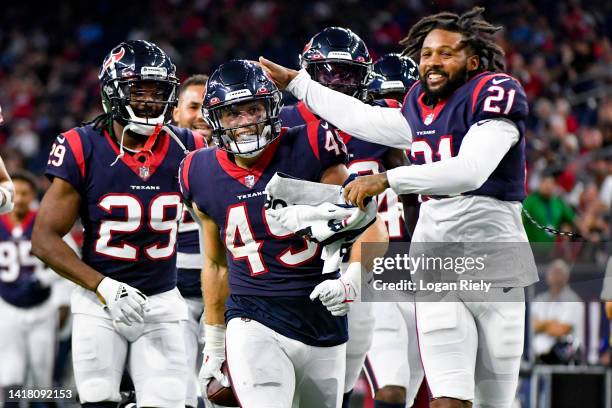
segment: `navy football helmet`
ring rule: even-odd
[[[281,93],[273,82],[264,72],[260,65],[252,61],[244,60],[232,60],[217,68],[209,78],[204,96],[203,115],[210,125],[213,133],[213,139],[219,148],[241,157],[252,157],[256,156],[275,139],[280,135],[281,123],[279,116],[281,105]],[[248,116],[248,121],[244,120],[242,116]]]
[[[411,58],[397,54],[385,54],[373,64],[372,71],[368,85],[368,96],[372,99],[391,98],[396,99],[401,102],[410,88],[418,79],[418,68],[415,62]]]
[[[307,70],[312,79],[329,88],[363,100],[366,95],[366,87],[372,61],[366,45],[363,40],[349,29],[338,27],[328,27],[317,34],[306,44],[300,58],[300,65]]]
[[[125,126],[129,124],[131,130],[138,134],[149,135],[153,132],[156,126],[170,123],[172,108],[177,104],[177,90],[179,82],[176,76],[176,68],[166,53],[156,45],[150,42],[142,40],[132,40],[120,43],[105,58],[99,74],[103,106],[106,113],[110,113],[113,119]]]

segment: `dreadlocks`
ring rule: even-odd
[[[463,42],[480,58],[480,64],[475,73],[486,71],[500,72],[505,70],[504,51],[494,42],[493,34],[502,28],[495,26],[483,19],[484,7],[474,7],[473,9],[461,15],[448,12],[443,12],[423,18],[413,26],[406,37],[399,42],[404,46],[403,54],[408,56],[418,61],[420,57],[420,52],[425,38],[433,29],[441,29],[462,34],[464,38]]]

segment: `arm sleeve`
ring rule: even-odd
[[[348,150],[342,139],[341,139],[336,130],[325,122],[321,121],[316,122],[310,122],[307,126],[307,131],[312,132],[316,131],[317,142],[318,156],[322,172],[328,168],[338,164],[348,164]]]
[[[63,179],[72,185],[77,191],[81,191],[84,186],[85,172],[85,153],[82,141],[77,131],[72,130],[58,136],[52,147],[45,172],[45,175],[51,180],[56,177]]]
[[[191,192],[189,174],[191,165],[195,152],[190,152],[183,160],[179,166],[178,176],[179,184],[179,188],[183,201],[189,206],[191,206],[191,202],[193,199]]]
[[[502,119],[495,119],[482,122],[472,125],[463,139],[458,155],[445,160],[422,165],[402,166],[388,171],[387,175],[390,186],[398,194],[415,193],[433,195],[453,195],[477,189],[483,184],[497,167],[504,156],[519,139],[519,132],[516,126],[512,122]]]
[[[292,80],[286,89],[292,93],[299,99],[303,100],[311,111],[332,124],[339,129],[361,140],[403,149],[410,148],[412,137],[411,129],[399,108],[383,108],[366,104],[357,99],[332,90],[323,86],[312,80],[305,70],[301,70],[297,77]]]

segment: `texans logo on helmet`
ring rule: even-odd
[[[103,63],[103,71],[112,66],[117,62],[121,60],[125,54],[125,49],[121,46],[120,50],[115,53],[111,53],[111,54],[107,60]]]

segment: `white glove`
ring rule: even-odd
[[[360,297],[362,268],[360,262],[353,262],[348,267],[345,273],[338,279],[333,279],[324,281],[317,285],[311,293],[309,298],[312,300],[319,298],[321,302],[333,316],[344,316],[349,312],[351,303]]]
[[[205,325],[205,342],[203,352],[203,363],[198,376],[201,388],[205,394],[208,384],[213,377],[224,387],[230,387],[229,379],[222,373],[221,366],[225,360],[225,338],[226,328],[221,325]]]
[[[148,303],[148,298],[140,291],[126,284],[107,277],[105,277],[100,283],[96,289],[96,293],[101,297],[112,317],[113,321],[131,326],[133,322],[140,323],[144,323],[144,314],[150,310]]]
[[[14,206],[13,199],[14,192],[14,188],[13,183],[9,181],[6,181],[0,184],[0,214],[8,213],[12,211]]]

